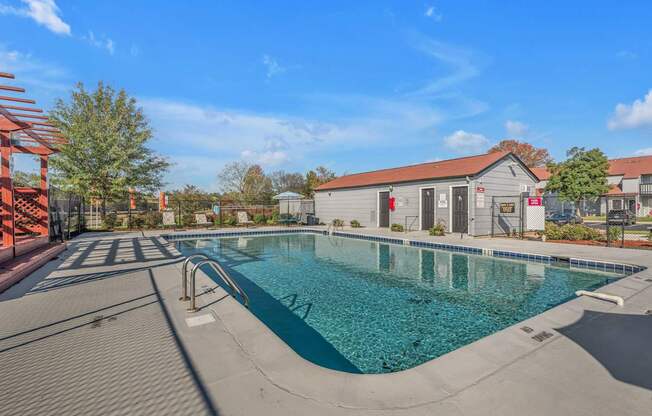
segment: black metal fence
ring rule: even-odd
[[[62,241],[70,239],[86,230],[85,223],[85,207],[83,198],[73,193],[64,191],[52,186],[49,189],[48,194],[50,225],[49,224],[50,239],[54,241],[58,240]]]
[[[314,201],[310,200],[283,201],[272,203],[266,201],[242,202],[218,198],[212,199],[178,198],[170,196],[163,211],[173,213],[174,225],[181,227],[190,227],[209,223],[218,226],[234,226],[238,224],[238,212],[245,212],[248,220],[261,224],[275,223],[283,213],[314,213]],[[84,206],[84,218],[88,229],[121,228],[155,228],[166,225],[163,220],[163,213],[160,209],[158,198],[139,196],[135,196],[133,203],[128,199],[108,202],[106,206],[106,218],[102,218],[102,208],[98,202],[88,203]],[[200,218],[203,224],[197,224],[198,214],[203,214]]]

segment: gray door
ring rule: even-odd
[[[464,233],[468,233],[468,187],[452,187],[452,221],[453,221],[452,232]]]
[[[389,191],[379,192],[379,227],[389,227]]]
[[[434,227],[434,202],[435,200],[434,193],[435,195],[434,188],[421,189],[421,206],[422,230],[427,230]]]

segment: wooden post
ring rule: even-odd
[[[49,217],[48,194],[47,182],[48,160],[48,155],[40,156],[40,191],[38,200],[40,209],[40,236],[49,236]]]
[[[3,247],[7,248],[15,246],[14,216],[13,189],[10,168],[11,146],[9,133],[5,132],[0,132],[0,152],[1,156],[0,177],[0,187],[2,206],[2,233]]]

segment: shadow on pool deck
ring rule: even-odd
[[[652,315],[641,315],[610,313],[591,311],[585,311],[581,318],[573,324],[556,330],[577,344],[593,357],[615,378],[623,382],[652,390],[652,356],[651,352],[652,340]]]
[[[133,238],[119,238],[114,242],[110,240],[72,242],[70,249],[61,257],[0,296],[0,316],[4,317],[0,330],[0,386],[3,414],[201,414],[216,415],[217,411],[186,351],[163,301],[154,270],[179,262],[179,256],[151,239]],[[120,269],[94,272],[90,268],[111,266],[114,260]],[[126,268],[118,261],[121,257],[130,259]],[[84,274],[73,274],[78,270],[85,270]],[[126,254],[127,245],[134,252]]]

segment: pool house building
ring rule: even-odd
[[[519,196],[534,194],[538,179],[516,155],[505,152],[497,152],[480,155],[379,170],[343,176],[319,186],[315,193],[315,212],[320,221],[327,224],[338,218],[347,224],[356,219],[361,226],[384,228],[398,223],[409,229],[427,230],[439,223],[444,225],[446,232],[463,233],[474,236],[491,234],[492,221],[493,197],[514,197],[516,201],[522,201]]]

